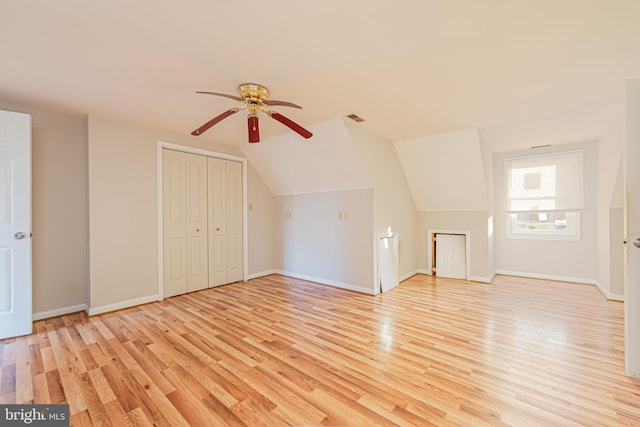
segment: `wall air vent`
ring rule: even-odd
[[[359,123],[365,121],[365,119],[364,119],[359,116],[355,114],[350,114],[346,116],[346,117],[351,119]]]

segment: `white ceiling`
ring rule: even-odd
[[[228,99],[194,94],[197,89],[235,94],[237,85],[246,81],[264,84],[271,90],[272,98],[301,104],[305,109],[274,108],[305,127],[354,112],[368,120],[362,125],[391,141],[474,127],[494,152],[536,145],[595,140],[623,110],[625,77],[640,75],[640,0],[448,0],[346,1],[254,0],[232,1],[196,0],[94,0],[0,0],[0,100],[58,111],[98,115],[185,134],[221,112],[240,104]],[[236,145],[246,144],[246,120],[240,114],[230,117],[199,137]],[[282,125],[262,115],[261,132],[264,138],[288,131]]]

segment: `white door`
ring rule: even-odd
[[[626,263],[625,298],[624,308],[625,314],[625,351],[626,359],[625,368],[628,375],[640,378],[640,77],[627,80],[627,136],[625,145],[625,167],[626,173],[625,184],[626,188],[625,192],[626,236],[627,240],[626,253]]]
[[[0,339],[32,333],[32,286],[31,263],[31,119],[29,115],[4,111],[0,111]]]
[[[227,185],[226,160],[214,158],[208,158],[208,201],[209,207],[208,211],[209,219],[209,287],[219,286],[227,283]]]
[[[236,161],[213,158],[208,158],[208,167],[209,241],[209,286],[213,287],[242,280],[244,268],[243,255],[243,201],[242,164]]]
[[[164,296],[167,297],[206,288],[208,276],[207,255],[207,170],[206,157],[169,150],[163,150],[163,272]]]
[[[190,292],[207,288],[208,276],[207,209],[207,157],[199,155],[186,154],[187,176],[187,213],[188,221],[187,225],[188,251],[188,273],[187,290]]]
[[[226,164],[228,197],[227,195],[228,212],[227,225],[227,283],[237,282],[243,280],[244,265],[243,258],[243,201],[242,164],[238,162],[228,160]]]
[[[466,236],[457,234],[436,234],[436,276],[452,278],[466,279]]]

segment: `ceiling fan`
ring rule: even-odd
[[[280,122],[305,138],[310,138],[313,134],[309,131],[281,114],[277,112],[263,109],[264,106],[284,106],[302,109],[302,107],[287,101],[268,100],[269,92],[267,88],[261,85],[253,83],[245,83],[238,86],[239,96],[213,92],[201,91],[195,93],[203,94],[214,95],[231,99],[245,103],[244,107],[230,109],[218,115],[191,132],[191,135],[197,136],[202,134],[210,128],[224,119],[242,110],[248,110],[248,138],[250,143],[255,143],[260,141],[258,119],[257,113],[261,111],[270,117]]]

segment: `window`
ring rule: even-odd
[[[569,240],[580,240],[580,212],[583,208],[583,150],[571,151],[515,158],[505,160],[505,178],[507,185],[506,197],[507,233],[507,238],[523,238]]]

